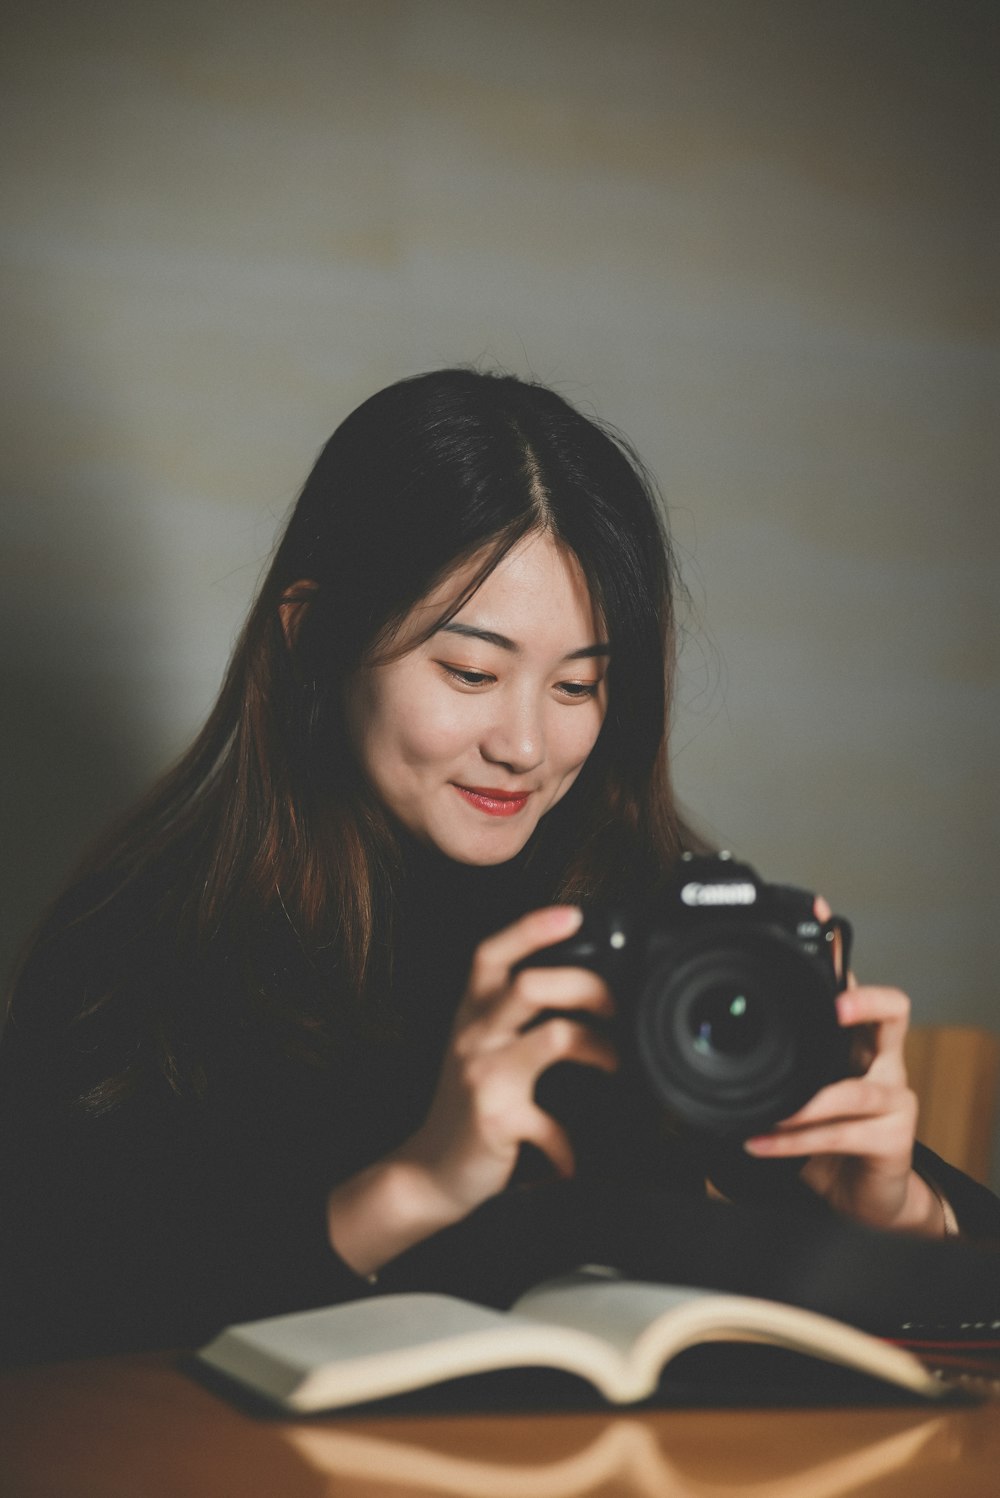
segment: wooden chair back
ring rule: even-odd
[[[990,1184],[1000,1065],[1000,1035],[972,1026],[927,1025],[913,1027],[906,1037],[906,1061],[910,1083],[920,1102],[918,1137],[944,1159],[985,1184]]]

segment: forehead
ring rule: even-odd
[[[569,548],[545,533],[532,533],[517,543],[476,587],[476,579],[488,557],[484,552],[459,565],[411,610],[396,638],[417,643],[446,620],[472,624],[485,629],[493,629],[519,641],[542,632],[546,635],[572,637],[571,648],[594,642],[601,635],[600,619],[579,560]]]

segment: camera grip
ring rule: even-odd
[[[614,988],[624,975],[627,963],[632,957],[633,941],[631,927],[618,912],[593,911],[586,914],[581,928],[570,938],[529,954],[511,967],[512,976],[530,967],[582,967],[598,973]]]
[[[596,936],[588,934],[582,929],[572,937],[529,954],[511,966],[512,976],[528,968],[584,967],[598,972],[601,966],[599,942]]]

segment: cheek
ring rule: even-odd
[[[603,723],[603,710],[596,705],[592,710],[575,712],[571,723],[563,723],[558,741],[558,752],[560,762],[567,772],[582,767],[595,745]]]
[[[446,763],[476,739],[475,726],[470,720],[474,715],[464,711],[451,693],[446,699],[432,689],[427,691],[393,692],[378,695],[370,704],[370,713],[365,730],[366,755],[370,768],[393,766],[416,772]]]

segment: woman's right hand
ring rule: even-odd
[[[574,1173],[573,1149],[564,1129],[534,1101],[535,1082],[555,1062],[572,1061],[614,1072],[619,1062],[613,1046],[592,1027],[569,1016],[572,1010],[605,1017],[614,1009],[608,986],[596,974],[580,967],[511,969],[530,954],[575,934],[582,916],[576,907],[555,906],[535,911],[483,942],[475,953],[467,989],[460,1004],[428,1114],[420,1128],[391,1155],[335,1188],[327,1201],[330,1244],[360,1273],[370,1273],[405,1249],[458,1220],[507,1186],[523,1142],[537,1146],[564,1177]],[[532,1024],[546,1011],[566,1011],[539,1024]]]
[[[574,934],[582,918],[576,906],[554,906],[533,912],[482,943],[475,953],[466,993],[458,1009],[437,1087],[426,1121],[397,1154],[424,1169],[461,1216],[504,1188],[511,1176],[522,1142],[534,1145],[547,1156],[562,1177],[574,1174],[573,1150],[566,1131],[533,1100],[538,1076],[557,1061],[574,1061],[613,1072],[619,1064],[613,1046],[594,1029],[570,1017],[557,1016],[533,1025],[543,1011],[582,1011],[604,1017],[614,1010],[610,992],[602,979],[584,968],[523,968],[512,977],[511,968],[532,953]]]

